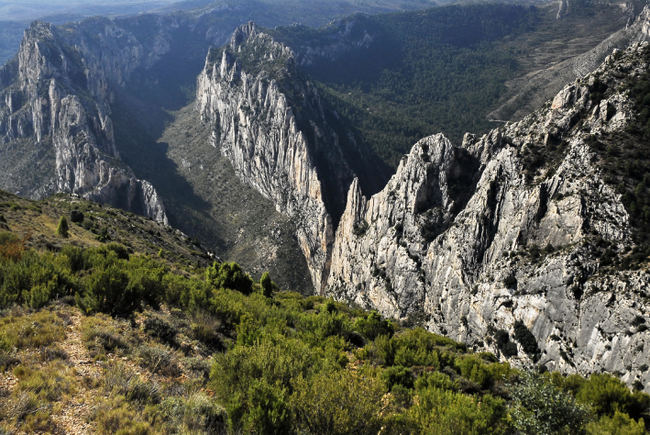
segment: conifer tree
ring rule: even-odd
[[[56,232],[58,236],[65,238],[69,237],[69,228],[67,220],[64,216],[62,216],[59,221]]]

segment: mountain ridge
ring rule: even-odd
[[[551,103],[517,123],[510,123],[479,138],[467,134],[461,146],[452,146],[444,136],[433,136],[417,143],[383,191],[366,200],[353,183],[348,196],[348,206],[336,235],[327,295],[377,309],[386,316],[421,318],[432,330],[477,344],[525,365],[533,363],[568,372],[621,371],[629,383],[639,380],[647,386],[649,373],[644,368],[649,332],[627,330],[634,317],[647,318],[645,288],[648,282],[647,255],[640,270],[610,271],[596,243],[603,243],[619,254],[631,255],[635,245],[629,215],[616,189],[607,183],[587,138],[624,130],[636,116],[625,87],[647,69],[648,44],[613,53],[597,71],[564,88]],[[468,151],[479,164],[475,189],[468,180],[471,197],[450,220],[448,212],[462,195],[450,195],[449,177],[456,163],[449,150]],[[522,347],[512,356],[495,337],[498,330],[510,331],[519,320],[534,334],[536,352]],[[535,156],[542,151],[548,154],[541,166]],[[423,209],[420,198],[430,199]],[[422,212],[433,213],[422,221]]]

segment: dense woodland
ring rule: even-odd
[[[275,29],[274,36],[300,52],[302,46],[325,48],[336,40],[362,40],[364,34],[370,35],[372,42],[331,57],[318,58],[304,69],[317,80],[331,105],[356,127],[359,133],[383,159],[392,165],[421,137],[442,131],[459,141],[466,131],[482,132],[496,125],[486,119],[487,112],[505,92],[504,83],[518,73],[516,53],[505,50],[500,41],[507,36],[513,38],[534,28],[540,20],[538,9],[505,5],[439,7],[419,12],[371,16],[357,15],[319,30],[298,26]]]
[[[0,391],[4,398],[0,407],[0,425],[7,431],[51,430],[64,422],[71,403],[79,402],[86,428],[99,433],[255,432],[260,433],[489,433],[612,433],[644,433],[650,405],[650,396],[630,389],[611,375],[595,374],[590,377],[519,371],[488,353],[475,353],[462,344],[407,324],[400,324],[369,312],[317,296],[308,297],[278,289],[267,273],[256,282],[235,263],[215,262],[208,267],[170,261],[170,254],[140,254],[112,241],[82,245],[77,239],[82,230],[79,213],[62,216],[49,237],[58,242],[45,251],[26,247],[26,238],[5,230],[0,235]],[[507,340],[517,353],[517,341],[527,351],[525,326],[520,325]],[[87,355],[81,367],[77,360],[79,352]]]

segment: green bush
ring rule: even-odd
[[[169,431],[176,433],[207,433],[214,434],[227,432],[227,415],[224,409],[217,404],[213,399],[203,393],[193,393],[188,398],[174,397],[167,397],[156,409],[160,419],[166,420],[175,430]]]
[[[176,356],[173,351],[162,345],[148,345],[144,344],[138,350],[138,355],[140,359],[140,364],[152,372],[160,374],[164,376],[177,377],[182,373],[177,360]]]
[[[69,228],[67,220],[64,216],[61,216],[60,220],[59,220],[56,232],[57,235],[63,238],[68,238],[69,236]]]
[[[144,331],[148,334],[170,345],[176,345],[176,337],[179,331],[172,324],[160,316],[153,314],[155,315],[150,315],[145,318],[143,324]]]
[[[143,405],[146,404],[155,404],[161,402],[161,395],[160,386],[152,380],[144,381],[132,370],[125,365],[120,363],[111,363],[105,368],[103,380],[103,386],[106,392],[121,395],[131,402]]]
[[[372,311],[364,317],[358,318],[354,324],[354,329],[364,335],[367,339],[372,340],[381,335],[385,335],[391,337],[394,333],[394,327],[388,320],[384,319],[376,312]]]
[[[233,262],[229,263],[220,263],[216,262],[206,270],[206,281],[217,289],[228,289],[235,290],[247,295],[251,293],[253,281],[248,275],[244,273],[239,265]]]
[[[356,371],[346,370],[341,370],[332,372],[323,371],[308,379],[301,377],[295,381],[295,392],[290,399],[296,414],[296,433],[347,434],[367,434],[378,433],[382,425],[380,414],[382,403],[382,398],[386,390],[381,382],[376,378],[374,374],[365,370]]]
[[[0,348],[7,347],[8,350],[14,347],[18,349],[33,348],[39,348],[51,345],[63,340],[65,337],[65,325],[62,319],[53,313],[42,311],[37,313],[29,315],[15,317],[11,316],[0,318]]]
[[[643,419],[636,421],[623,412],[617,411],[611,417],[606,415],[602,416],[598,421],[588,423],[586,427],[587,433],[594,435],[642,435],[647,433],[645,427]]]
[[[576,395],[577,400],[592,407],[598,416],[605,415],[612,416],[617,411],[623,412],[635,419],[641,418],[650,408],[650,396],[641,392],[631,392],[629,388],[621,381],[608,374],[592,374],[586,381],[581,383]]]
[[[82,296],[78,295],[76,300],[78,305],[87,313],[100,312],[105,312],[114,315],[127,315],[131,313],[140,306],[140,302],[139,295],[134,294],[128,289],[129,280],[128,275],[124,272],[123,268],[116,265],[111,265],[107,269],[99,270],[85,278],[83,283],[84,291]]]
[[[102,314],[97,314],[93,316],[84,318],[81,325],[82,339],[90,354],[95,358],[103,358],[107,352],[115,352],[128,353],[130,346],[125,336],[129,331],[118,327],[110,317]]]
[[[508,433],[507,413],[504,400],[487,395],[477,398],[459,393],[435,388],[426,388],[418,392],[414,402],[414,406],[408,410],[408,415],[419,427],[418,433],[437,434],[444,434],[503,433]]]
[[[262,290],[262,294],[267,298],[271,297],[276,287],[272,281],[268,272],[264,272],[264,273],[261,278],[259,283]]]
[[[266,341],[256,345],[243,347],[237,346],[227,353],[216,355],[210,376],[210,385],[215,392],[217,399],[226,406],[231,427],[236,431],[250,429],[255,424],[262,425],[271,432],[281,431],[289,425],[290,414],[288,406],[292,382],[300,377],[306,377],[319,370],[317,354],[303,342],[295,339],[281,339],[276,342]]]
[[[80,224],[83,223],[84,219],[84,213],[78,210],[75,209],[70,211],[70,220],[74,223]]]
[[[541,434],[562,433],[572,433],[579,432],[588,418],[588,411],[576,402],[572,395],[564,392],[542,378],[526,372],[521,377],[520,381],[511,388],[513,399],[510,412],[515,428],[524,433],[537,433]]]
[[[412,372],[408,369],[404,367],[398,366],[392,366],[394,367],[389,367],[384,370],[381,375],[382,379],[385,383],[388,390],[392,390],[394,386],[399,385],[408,388],[413,388],[415,378]]]

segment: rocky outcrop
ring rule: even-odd
[[[600,258],[598,244],[606,244],[623,256],[634,244],[629,216],[617,191],[606,182],[599,158],[590,145],[592,137],[624,131],[634,115],[625,85],[647,70],[647,44],[611,55],[599,70],[567,87],[542,109],[516,123],[509,123],[480,138],[468,134],[460,147],[439,134],[419,141],[404,159],[384,190],[369,198],[363,196],[354,182],[349,190],[347,206],[336,232],[327,294],[377,310],[390,317],[422,321],[429,329],[496,353],[518,365],[537,364],[565,372],[589,373],[604,370],[622,375],[625,381],[649,385],[650,333],[644,323],[650,313],[647,303],[650,276],[646,267],[640,270],[620,271],[608,268]]]
[[[297,225],[297,236],[309,267],[314,288],[319,292],[328,273],[330,251],[333,235],[333,224],[343,208],[344,193],[354,175],[343,154],[341,143],[344,139],[328,121],[328,115],[315,87],[298,75],[295,69],[293,51],[257,29],[252,23],[238,28],[225,50],[212,50],[208,56],[204,70],[198,79],[197,106],[203,120],[213,126],[213,143],[232,163],[239,177],[272,201],[279,211],[291,217]]]
[[[34,23],[26,32],[17,58],[2,69],[3,89],[0,93],[0,144],[4,167],[3,188],[9,187],[18,178],[22,184],[16,193],[37,198],[56,192],[76,193],[85,198],[107,203],[127,209],[166,223],[164,207],[152,185],[146,181],[137,179],[131,170],[120,162],[115,142],[105,80],[99,80],[95,68],[90,68],[80,50],[67,44],[57,28],[44,23]],[[43,165],[53,169],[53,173],[16,173],[12,166],[21,147],[41,150],[43,162],[35,155],[30,165]]]

